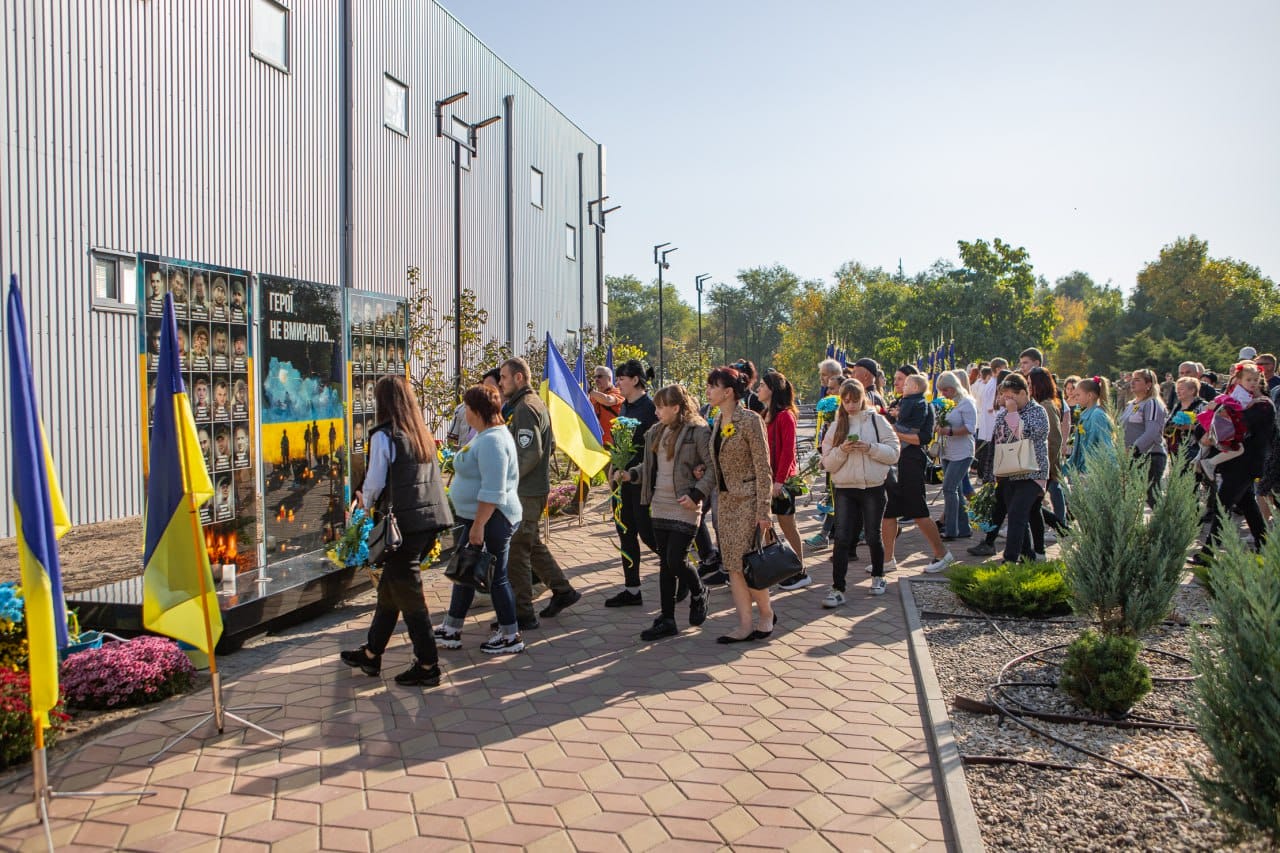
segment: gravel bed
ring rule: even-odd
[[[1225,827],[1212,818],[1190,779],[1188,765],[1206,773],[1213,767],[1212,757],[1197,735],[1191,731],[1123,729],[1105,725],[1029,720],[1035,727],[1161,779],[1183,797],[1192,811],[1188,816],[1174,797],[1141,779],[1114,773],[1116,767],[1052,741],[1001,717],[956,710],[951,704],[956,695],[1013,706],[1014,701],[1045,712],[1092,716],[1055,688],[1008,688],[1003,694],[987,692],[1004,665],[1019,655],[1071,641],[1088,625],[1073,617],[1050,620],[996,620],[999,631],[986,621],[932,616],[921,620],[961,755],[999,755],[1082,767],[1083,773],[1012,765],[965,765],[966,778],[985,843],[993,850],[1082,851],[1121,847],[1158,850],[1271,849],[1264,844],[1233,845]],[[1156,680],[1153,691],[1132,710],[1131,717],[1189,724],[1190,683]],[[1008,669],[1004,681],[1056,682],[1065,650],[1056,648]],[[919,611],[975,615],[940,582],[913,582],[912,589]],[[1189,626],[1165,623],[1143,640],[1146,647],[1188,657]],[[1192,674],[1188,662],[1148,652],[1143,655],[1154,676],[1177,679]],[[1183,613],[1208,614],[1202,589],[1184,586],[1177,605]]]

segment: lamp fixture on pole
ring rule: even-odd
[[[712,277],[710,274],[702,274],[695,277],[695,286],[697,294],[698,338],[699,368],[703,369],[703,342],[702,319],[702,296],[704,289],[704,282]]]
[[[597,345],[603,345],[606,333],[603,310],[604,300],[603,238],[606,231],[606,219],[607,215],[620,209],[620,204],[605,209],[604,204],[608,199],[607,194],[588,202],[587,209],[588,224],[597,231],[596,250],[596,261]]]
[[[671,246],[669,242],[654,246],[654,261],[658,268],[658,354],[659,358],[658,377],[658,384],[660,388],[665,380],[664,337],[664,295],[663,272],[670,266],[666,259],[667,255],[679,249],[675,248],[664,249],[667,246]]]

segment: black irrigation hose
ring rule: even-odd
[[[1044,711],[1015,700],[1025,715],[1032,718],[1059,724],[1094,724],[1126,729],[1135,729],[1196,731],[1195,727],[1188,724],[1174,723],[1142,717],[1127,716],[1121,719],[1113,720],[1087,716]],[[952,706],[957,710],[982,714],[1001,714],[1000,709],[993,705],[958,693],[952,700]],[[1016,685],[1005,683],[1006,687]]]
[[[1029,659],[1035,659],[1039,654],[1063,646],[1059,644],[1020,655],[1005,663],[1001,669],[994,684],[988,685],[987,692],[988,702],[996,707],[1007,717],[1030,731],[1058,744],[1125,771],[1145,780],[1177,801],[1187,815],[1192,814],[1189,805],[1179,793],[1159,779],[1138,769],[1055,735],[1029,722],[999,702],[994,694],[999,690],[1003,699],[1004,678],[1009,669],[1020,664]]]
[[[1086,772],[1102,775],[1132,775],[1127,771],[1115,770],[1079,765],[1019,758],[1010,756],[992,755],[973,755],[963,754],[960,759],[966,764],[989,766],[1008,764],[1022,765],[1040,769],[1046,769],[1079,772]],[[1153,778],[1171,782],[1194,782],[1190,777],[1153,776]]]

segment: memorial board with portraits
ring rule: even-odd
[[[240,572],[258,568],[258,497],[253,436],[254,401],[250,379],[253,363],[251,343],[252,313],[249,275],[245,271],[143,254],[138,264],[141,393],[144,419],[143,450],[146,455],[153,418],[164,294],[173,294],[180,364],[204,463],[214,486],[215,496],[201,507],[199,512],[211,564],[236,563]]]
[[[350,290],[347,294],[348,362],[348,391],[351,444],[351,484],[353,492],[362,484],[367,467],[368,438],[372,429],[377,424],[374,389],[381,378],[390,375],[407,376],[408,339],[407,334],[408,301],[397,297],[374,293]]]

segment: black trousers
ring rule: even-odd
[[[422,666],[430,668],[438,663],[438,655],[434,639],[433,630],[424,598],[420,572],[420,560],[435,544],[438,534],[434,532],[405,533],[403,544],[390,557],[383,567],[377,591],[377,603],[366,644],[368,651],[375,655],[381,655],[385,650],[399,618],[403,618],[413,646],[415,658]]]
[[[640,504],[640,485],[623,483],[620,488],[620,502],[619,515],[621,524],[616,526],[619,535],[622,554],[625,586],[635,588],[641,585],[639,566],[641,540],[652,551],[658,551],[648,508]],[[616,506],[619,499],[614,498]]]
[[[719,562],[719,552],[714,542],[708,523],[711,511],[704,511],[694,538],[694,542],[701,565],[709,566]]]
[[[1218,510],[1220,506],[1228,510],[1235,509],[1243,514],[1249,529],[1254,538],[1256,547],[1261,547],[1266,537],[1266,523],[1257,502],[1253,487],[1254,483],[1253,477],[1246,473],[1240,473],[1233,471],[1224,471],[1222,475],[1221,483],[1215,495],[1211,495],[1208,508],[1210,515],[1210,527],[1205,549],[1210,551],[1219,544],[1222,525]]]
[[[1151,453],[1146,455],[1148,460],[1148,481],[1147,506],[1154,509],[1155,503],[1162,486],[1162,479],[1168,463],[1167,453]]]
[[[1043,498],[1044,490],[1033,480],[1005,480],[1002,485],[1007,513],[1006,543],[1003,558],[1005,562],[1016,562],[1023,556],[1034,557],[1032,542],[1028,535],[1030,522],[1033,511],[1038,512],[1040,502]]]
[[[686,558],[690,544],[694,538],[693,534],[658,527],[653,529],[657,554],[660,560],[660,574],[659,578],[661,609],[662,617],[674,620],[677,577],[689,588],[695,597],[705,595],[706,591],[696,571],[689,566]]]
[[[884,550],[881,534],[881,523],[884,517],[887,499],[885,486],[880,486],[866,489],[840,488],[834,490],[835,502],[835,538],[832,555],[833,577],[833,587],[842,593],[846,587],[846,577],[850,554],[860,530],[864,533],[871,555],[873,577],[882,577],[884,573]]]

